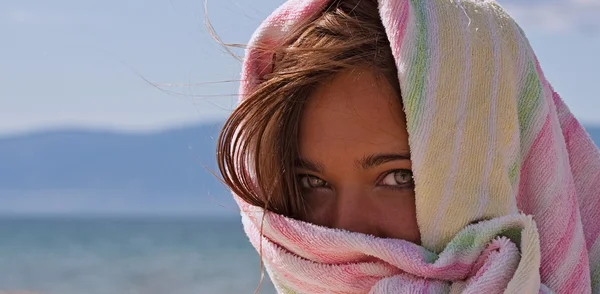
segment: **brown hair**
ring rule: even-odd
[[[298,156],[298,130],[304,104],[318,86],[328,81],[340,72],[357,68],[369,68],[385,79],[400,93],[395,64],[390,45],[380,18],[376,0],[334,0],[325,11],[314,20],[294,29],[280,48],[271,49],[252,48],[255,50],[268,50],[274,56],[272,72],[262,78],[254,93],[249,93],[226,121],[219,138],[217,148],[217,158],[220,171],[224,181],[234,193],[250,204],[290,217],[302,219],[306,209],[294,170]]]

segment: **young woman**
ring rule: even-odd
[[[259,27],[248,46],[243,68],[240,103],[224,126],[218,145],[218,160],[223,178],[233,191],[241,210],[245,230],[261,257],[279,293],[436,293],[440,292],[577,293],[600,293],[600,152],[548,83],[523,32],[496,2],[480,0],[290,0],[277,10]]]

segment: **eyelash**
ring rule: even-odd
[[[410,188],[411,188],[415,185],[413,184],[409,184],[411,185],[403,185],[399,186],[389,185],[378,185],[379,187],[383,187],[388,189],[397,190],[404,190]]]
[[[403,190],[409,188],[413,188],[414,186],[414,180],[412,172],[412,170],[404,169],[396,169],[383,174],[378,181],[379,182],[383,181],[386,177],[397,172],[405,172],[411,175],[411,180],[409,184],[399,185],[379,185],[377,186],[382,186],[388,188],[398,190]]]
[[[326,183],[326,186],[320,187],[311,187],[307,188],[301,187],[303,189],[329,189],[330,187],[329,183],[313,175],[307,174],[299,174],[298,177],[300,183],[304,177],[308,178],[319,179]],[[377,186],[395,190],[403,190],[409,188],[413,188],[414,186],[414,182],[410,183],[412,184],[402,185],[385,185],[377,184]],[[396,169],[387,172],[381,175],[378,179],[378,183],[382,181],[388,176],[391,174],[398,172],[407,172],[411,174],[412,176],[412,172],[411,170],[403,169]]]

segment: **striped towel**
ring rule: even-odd
[[[548,82],[524,33],[496,2],[488,0],[379,0],[379,10],[396,59],[406,115],[415,184],[417,219],[422,239],[421,246],[401,240],[386,239],[317,226],[264,211],[237,198],[245,230],[255,248],[261,252],[266,268],[278,291],[284,293],[600,293],[600,152]],[[253,44],[277,44],[289,29],[318,15],[329,3],[325,0],[291,0],[282,5],[259,28],[252,37],[242,71],[241,98],[253,90],[270,68],[271,57],[251,49]]]

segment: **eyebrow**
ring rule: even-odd
[[[363,169],[369,169],[388,162],[395,161],[406,160],[410,160],[410,152],[402,152],[400,153],[388,153],[367,155],[360,159],[355,161],[355,165]],[[313,162],[305,158],[299,158],[296,162],[296,167],[303,168],[313,172],[320,173],[324,170],[323,166],[319,163]]]
[[[299,158],[296,162],[296,167],[306,169],[313,172],[317,173],[321,173],[323,169],[324,170],[323,166],[317,163],[311,161],[305,158]]]
[[[369,169],[382,164],[393,161],[410,160],[410,152],[402,152],[400,153],[395,153],[375,154],[366,156],[356,162],[355,164],[363,169]]]

